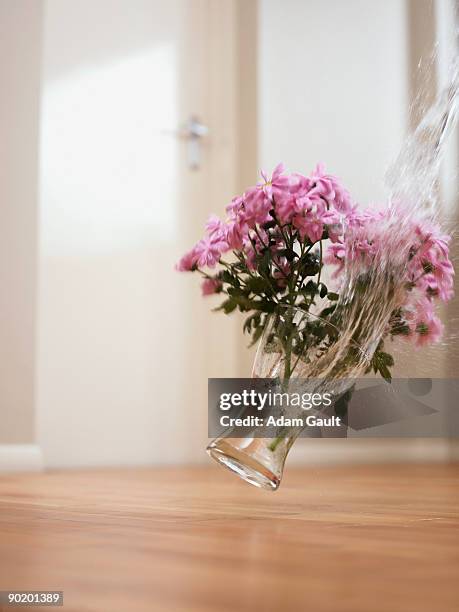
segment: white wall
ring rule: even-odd
[[[48,466],[117,465],[206,461],[207,435],[207,375],[234,375],[236,338],[233,323],[211,312],[212,302],[201,300],[198,278],[176,273],[173,266],[181,254],[200,238],[210,210],[222,211],[232,195],[231,111],[223,122],[220,114],[231,107],[225,86],[214,95],[207,75],[225,62],[225,35],[221,37],[205,2],[146,0],[47,0],[44,32],[43,101],[41,132],[39,309],[38,313],[37,404],[40,443]],[[173,133],[194,112],[210,125],[210,149],[205,145],[202,172],[189,171],[186,159],[186,144]],[[217,36],[217,53],[209,54],[210,36]],[[225,30],[231,38],[230,20],[225,20]]]
[[[292,170],[308,172],[320,161],[324,162],[329,171],[341,177],[356,199],[362,202],[374,201],[383,197],[382,179],[386,165],[397,152],[404,136],[407,124],[408,86],[408,35],[406,19],[406,4],[404,0],[367,1],[363,0],[260,0],[259,67],[259,157],[262,167],[271,168],[281,160]]]
[[[33,442],[35,437],[34,403],[35,399],[34,368],[36,297],[37,235],[38,129],[42,15],[42,1],[2,0],[0,4],[0,253],[0,444],[21,444]],[[6,449],[0,454],[0,469],[3,455],[6,463]]]

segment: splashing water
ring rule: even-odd
[[[459,92],[459,58],[457,58],[453,66],[449,85],[439,94],[435,102],[425,114],[416,129],[408,138],[397,157],[386,173],[385,181],[389,191],[389,207],[400,202],[410,213],[423,214],[433,219],[438,214],[438,191],[437,186],[445,140],[454,123],[457,112]]]
[[[372,357],[380,342],[387,333],[392,314],[402,306],[406,296],[406,275],[409,258],[409,238],[417,221],[431,223],[439,219],[438,185],[440,166],[446,137],[455,122],[459,104],[459,61],[455,60],[449,84],[439,94],[433,105],[426,112],[415,130],[407,139],[398,156],[386,173],[386,182],[389,192],[387,209],[374,223],[379,239],[371,264],[366,263],[353,254],[352,244],[357,244],[361,238],[361,228],[357,225],[348,228],[348,242],[352,245],[347,255],[340,298],[333,323],[342,331],[339,340],[323,359],[315,364],[316,372],[333,377],[337,374],[351,377],[361,375],[365,367],[365,360],[346,360],[351,341],[357,342],[368,358]],[[368,239],[368,224],[365,229]],[[371,223],[369,241],[371,245]]]

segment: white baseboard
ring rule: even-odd
[[[442,438],[402,439],[340,439],[324,438],[322,439],[301,439],[297,441],[292,449],[288,460],[291,465],[305,465],[387,463],[398,463],[448,462],[456,459],[451,441]]]
[[[446,462],[459,460],[459,442],[439,438],[419,439],[340,439],[326,438],[322,439],[298,439],[287,458],[290,465],[325,465],[383,463],[398,463]],[[42,452],[39,446],[34,444],[0,444],[0,473],[19,472],[37,472],[43,470],[44,465]]]
[[[43,458],[41,450],[39,446],[35,444],[0,444],[0,473],[39,471],[43,470]]]

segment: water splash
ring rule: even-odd
[[[337,306],[330,319],[322,322],[324,334],[311,335],[309,329],[314,314],[300,312],[291,316],[286,312],[271,320],[270,327],[266,328],[257,356],[254,372],[254,376],[286,378],[285,367],[287,362],[289,373],[317,385],[323,391],[324,385],[331,384],[334,390],[338,379],[349,385],[352,380],[364,374],[382,340],[394,326],[394,315],[407,303],[407,290],[417,297],[416,279],[410,277],[410,264],[417,252],[413,245],[419,227],[429,230],[439,214],[438,185],[440,166],[446,137],[454,122],[459,106],[459,60],[453,66],[450,82],[424,115],[415,130],[410,135],[387,173],[386,182],[389,192],[386,209],[376,214],[353,215],[346,230],[345,250],[345,264]],[[298,345],[296,354],[302,355],[290,366],[291,355],[285,355],[284,345],[273,345],[276,338],[283,338],[282,325],[289,331],[293,322],[297,337],[312,339],[308,345]],[[369,246],[369,256],[362,247],[364,243]]]
[[[459,58],[455,59],[451,72],[450,84],[441,91],[433,105],[428,110],[413,133],[408,137],[398,156],[391,165],[386,173],[385,182],[389,192],[389,206],[396,204],[405,206],[410,212],[425,216],[432,219],[437,216],[439,207],[438,194],[438,181],[445,140],[455,121],[457,114],[459,95]]]
[[[448,85],[439,94],[431,107],[427,110],[416,128],[408,137],[400,152],[386,174],[386,183],[389,193],[386,210],[373,226],[379,238],[378,245],[370,265],[357,257],[352,257],[352,245],[361,239],[359,225],[348,228],[346,242],[351,245],[350,250],[347,254],[340,298],[333,322],[341,331],[341,335],[332,352],[327,355],[328,364],[317,364],[317,370],[325,368],[329,375],[340,370],[348,352],[350,341],[357,342],[370,359],[387,332],[393,316],[406,300],[406,281],[409,258],[409,240],[416,222],[431,223],[440,221],[439,183],[440,167],[446,138],[456,119],[459,103],[459,58],[455,59]],[[348,375],[360,376],[365,363],[361,360]]]

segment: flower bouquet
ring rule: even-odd
[[[452,298],[454,270],[448,255],[448,239],[434,223],[395,203],[382,210],[360,209],[338,179],[319,165],[310,175],[286,174],[281,163],[269,177],[262,172],[262,181],[234,199],[226,208],[226,221],[211,215],[206,225],[206,234],[177,264],[177,270],[195,272],[203,276],[202,295],[220,294],[225,298],[217,309],[227,314],[237,310],[247,315],[243,327],[255,343],[260,340],[252,376],[276,379],[283,390],[287,390],[293,377],[321,382],[322,387],[342,381],[349,387],[352,379],[372,370],[390,382],[394,360],[387,348],[387,341],[398,337],[419,346],[441,339],[443,326],[436,313],[436,303]],[[286,455],[299,432],[281,430],[271,439],[235,439],[229,434],[211,443],[209,450],[212,456],[254,484],[275,490],[279,484]]]

